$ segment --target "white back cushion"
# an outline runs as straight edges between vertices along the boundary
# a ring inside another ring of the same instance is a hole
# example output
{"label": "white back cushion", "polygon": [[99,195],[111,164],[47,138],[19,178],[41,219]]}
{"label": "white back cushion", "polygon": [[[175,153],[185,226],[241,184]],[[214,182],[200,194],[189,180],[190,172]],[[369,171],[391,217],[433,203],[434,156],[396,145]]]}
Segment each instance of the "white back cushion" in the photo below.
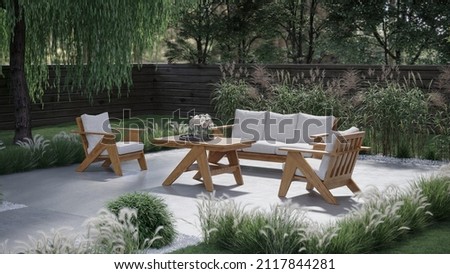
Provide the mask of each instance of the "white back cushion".
{"label": "white back cushion", "polygon": [[265,132],[264,127],[264,123],[266,116],[267,111],[252,111],[236,109],[235,114],[234,123],[232,131],[232,137],[237,138],[255,140],[264,140],[264,134]]}
{"label": "white back cushion", "polygon": [[300,138],[299,142],[308,143],[314,141],[310,137],[311,135],[318,134],[327,133],[331,133],[332,128],[335,118],[334,116],[317,116],[303,113],[299,113],[298,116],[297,128],[300,132]]}
{"label": "white back cushion", "polygon": [[[81,115],[81,119],[85,130],[87,132],[110,133],[111,131],[108,112],[106,112],[96,115],[91,115],[85,114]],[[88,154],[92,151],[99,141],[101,141],[103,137],[102,135],[87,134],[86,136],[88,143]]]}
{"label": "white back cushion", "polygon": [[290,144],[294,143],[298,143],[299,136],[299,132],[295,130],[297,126],[298,116],[297,114],[285,114],[285,115],[273,112],[269,112],[265,123],[266,125],[265,129],[266,137],[266,141],[277,141],[286,143]]}
{"label": "white back cushion", "polygon": [[[319,169],[317,174],[320,179],[323,180],[325,177],[327,170],[328,170],[331,159],[331,156],[324,154],[321,161]],[[330,142],[326,144],[325,151],[330,152],[332,152],[337,144],[338,140],[338,139],[335,134],[332,134],[331,142]]]}
{"label": "white back cushion", "polygon": [[354,133],[359,131],[359,128],[352,126],[352,127],[346,130],[341,131],[337,131],[340,133],[338,134],[344,135]]}

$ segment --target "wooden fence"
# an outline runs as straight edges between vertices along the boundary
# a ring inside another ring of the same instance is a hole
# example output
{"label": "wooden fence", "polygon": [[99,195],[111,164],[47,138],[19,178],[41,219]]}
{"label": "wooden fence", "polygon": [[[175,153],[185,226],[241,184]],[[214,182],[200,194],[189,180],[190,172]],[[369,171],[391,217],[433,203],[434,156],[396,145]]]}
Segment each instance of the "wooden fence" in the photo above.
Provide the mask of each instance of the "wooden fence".
{"label": "wooden fence", "polygon": [[[149,64],[133,70],[133,85],[129,91],[125,88],[121,89],[122,97],[113,96],[109,99],[106,94],[95,96],[91,105],[87,98],[77,93],[67,94],[63,92],[59,95],[55,89],[48,89],[43,98],[43,103],[36,103],[32,105],[32,126],[37,126],[57,124],[63,122],[75,122],[75,117],[85,113],[93,114],[108,111],[112,117],[122,117],[123,110],[130,110],[132,116],[151,114],[169,115],[179,110],[181,115],[185,115],[194,109],[197,113],[214,113],[214,107],[211,103],[211,95],[215,85],[222,77],[221,67],[217,65],[159,64],[160,65]],[[296,75],[300,78],[307,79],[318,74],[326,82],[339,77],[349,70],[357,71],[359,75],[368,80],[377,81],[387,68],[381,66],[363,65],[266,65],[268,71],[281,70],[287,71],[292,76]],[[418,86],[426,90],[439,89],[438,78],[444,68],[440,66],[400,66],[394,69],[393,77],[415,80]],[[13,99],[8,87],[9,79],[9,67],[3,67],[3,76],[0,76],[0,129],[14,129],[14,112]],[[246,67],[250,72],[255,67],[251,66]]]}

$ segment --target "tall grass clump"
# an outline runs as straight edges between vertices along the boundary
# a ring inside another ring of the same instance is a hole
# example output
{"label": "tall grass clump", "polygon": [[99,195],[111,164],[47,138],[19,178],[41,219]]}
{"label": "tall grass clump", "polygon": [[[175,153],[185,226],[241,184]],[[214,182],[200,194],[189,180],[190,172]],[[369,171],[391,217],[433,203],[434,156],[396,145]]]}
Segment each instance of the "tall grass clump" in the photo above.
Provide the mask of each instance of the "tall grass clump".
{"label": "tall grass clump", "polygon": [[429,210],[433,215],[434,220],[442,220],[450,218],[450,177],[446,176],[437,176],[432,178],[422,178],[415,183],[416,188],[420,190],[426,198],[429,204]]}
{"label": "tall grass clump", "polygon": [[4,149],[0,151],[0,162],[2,163],[0,166],[0,174],[7,174],[17,172],[21,172],[30,170],[36,167],[36,161],[33,161],[33,156],[31,151],[18,146],[9,146]]}
{"label": "tall grass clump", "polygon": [[375,188],[366,191],[358,197],[361,201],[360,205],[349,210],[349,212],[335,221],[325,224],[314,222],[307,218],[303,211],[290,205],[273,207],[267,212],[260,210],[247,210],[242,206],[228,199],[219,199],[212,196],[202,198],[198,206],[200,223],[204,238],[206,243],[237,253],[337,253],[342,254],[371,253],[389,246],[402,239],[408,234],[424,230],[435,221],[450,218],[450,178],[442,176],[422,179],[406,188],[400,188],[392,186],[382,191]]}
{"label": "tall grass clump", "polygon": [[54,155],[55,159],[54,166],[62,166],[80,162],[84,159],[85,155],[84,156],[84,151],[78,136],[74,134],[69,134],[65,132],[61,132],[54,136],[51,141],[49,146],[49,150],[52,155]]}
{"label": "tall grass clump", "polygon": [[11,249],[11,252],[16,252],[28,254],[85,254],[92,253],[92,245],[84,236],[73,233],[72,228],[61,228],[57,229],[53,229],[48,233],[42,231],[38,231],[36,236],[29,236],[27,241],[19,241],[17,246]]}
{"label": "tall grass clump", "polygon": [[391,187],[383,191],[380,191],[376,189],[366,192],[362,206],[358,208],[353,209],[335,224],[337,232],[326,247],[321,253],[346,253],[350,254],[361,253],[369,253],[391,244],[410,231],[417,231],[424,228],[428,223],[430,219],[430,215],[427,209],[428,204],[425,197],[419,191],[412,191],[404,192],[395,187]]}
{"label": "tall grass clump", "polygon": [[61,166],[81,162],[84,158],[84,151],[78,136],[63,132],[56,134],[51,140],[45,139],[42,135],[37,134],[31,139],[27,138],[23,141],[18,141],[16,146],[8,146],[0,150],[0,162],[3,162],[0,166],[0,174],[6,174],[26,171],[38,168],[45,168],[55,166]]}
{"label": "tall grass clump", "polygon": [[162,198],[146,193],[136,193],[138,192],[125,194],[107,203],[107,208],[117,216],[119,216],[120,210],[124,208],[129,208],[137,211],[136,217],[131,218],[131,222],[139,228],[139,242],[143,243],[148,239],[152,239],[157,236],[161,236],[156,241],[152,242],[152,247],[160,248],[169,244],[172,243],[176,236],[176,232],[174,224],[173,214],[168,210],[167,206]]}
{"label": "tall grass clump", "polygon": [[244,80],[222,79],[216,86],[212,94],[212,102],[215,106],[214,110],[217,114],[222,120],[227,121],[233,118],[236,109],[246,109],[250,107],[253,108],[251,98],[250,90],[248,84]]}
{"label": "tall grass clump", "polygon": [[[143,242],[139,236],[139,228],[134,224],[137,217],[137,210],[128,208],[122,208],[117,215],[106,209],[101,209],[96,216],[86,220],[84,226],[87,230],[84,232],[76,233],[70,228],[65,228],[53,229],[49,232],[38,231],[36,236],[29,236],[27,241],[20,241],[17,246],[10,248],[7,241],[0,245],[0,252],[5,253],[48,254],[130,254],[143,252],[147,248],[152,246],[154,241],[158,240],[161,236],[156,236],[152,238],[146,238]],[[154,234],[156,235],[161,228],[157,228]]]}
{"label": "tall grass clump", "polygon": [[422,149],[428,138],[427,126],[428,112],[428,107],[425,99],[425,95],[420,89],[415,87],[411,88],[407,86],[392,82],[389,82],[384,86],[377,84],[372,84],[361,96],[361,103],[357,111],[361,123],[369,132],[368,136],[371,142],[370,145],[375,152],[380,152],[384,155],[395,156],[405,158],[419,156]]}
{"label": "tall grass clump", "polygon": [[154,242],[159,240],[162,236],[158,236],[160,228],[159,226],[153,233],[154,237],[148,238],[141,237],[141,232],[136,224],[136,220],[138,217],[137,209],[125,208],[121,208],[116,214],[106,209],[100,210],[96,217],[87,220],[85,224],[88,229],[87,238],[90,243],[90,253],[119,254],[127,254],[141,252],[147,248],[152,246]]}
{"label": "tall grass clump", "polygon": [[265,253],[263,254],[297,253],[301,250],[304,239],[304,228],[308,222],[303,211],[292,206],[277,206],[272,208],[272,211],[266,212],[258,210],[245,211],[245,206],[235,203],[232,199],[217,198],[212,195],[208,196],[203,196],[198,206],[200,223],[205,242],[231,251],[235,253]]}
{"label": "tall grass clump", "polygon": [[33,167],[38,168],[48,167],[53,165],[56,161],[55,155],[52,154],[49,149],[50,141],[46,139],[42,136],[37,134],[31,139],[26,137],[24,141],[17,141],[17,145],[25,150],[28,150],[31,154],[30,160]]}

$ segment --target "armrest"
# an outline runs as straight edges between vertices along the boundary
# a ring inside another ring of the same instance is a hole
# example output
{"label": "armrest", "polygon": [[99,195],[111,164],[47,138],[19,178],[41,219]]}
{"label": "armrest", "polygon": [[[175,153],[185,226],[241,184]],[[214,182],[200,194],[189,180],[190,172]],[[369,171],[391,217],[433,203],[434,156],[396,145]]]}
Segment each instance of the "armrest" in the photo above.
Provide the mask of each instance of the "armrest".
{"label": "armrest", "polygon": [[112,130],[117,130],[117,131],[121,130],[126,131],[126,130],[131,131],[145,131],[145,129],[137,128],[112,128]]}
{"label": "armrest", "polygon": [[80,131],[72,131],[70,132],[82,135],[92,134],[93,135],[100,135],[105,136],[112,137],[116,136],[112,133],[108,133],[96,132]]}
{"label": "armrest", "polygon": [[[117,132],[123,131],[125,136],[123,137],[124,141],[135,142],[140,142],[140,134],[141,132],[145,132],[145,129],[137,128],[114,128],[111,130],[115,131],[119,131]],[[124,133],[127,132],[127,134]]]}
{"label": "armrest", "polygon": [[310,135],[310,137],[314,139],[318,138],[322,138],[325,137],[329,135],[329,133],[320,133],[322,134],[318,134]]}
{"label": "armrest", "polygon": [[278,149],[285,151],[297,152],[304,153],[310,153],[315,154],[313,153],[322,154],[324,155],[327,154],[331,155],[332,154],[328,152],[323,150],[309,149],[294,148],[290,147],[281,147]]}

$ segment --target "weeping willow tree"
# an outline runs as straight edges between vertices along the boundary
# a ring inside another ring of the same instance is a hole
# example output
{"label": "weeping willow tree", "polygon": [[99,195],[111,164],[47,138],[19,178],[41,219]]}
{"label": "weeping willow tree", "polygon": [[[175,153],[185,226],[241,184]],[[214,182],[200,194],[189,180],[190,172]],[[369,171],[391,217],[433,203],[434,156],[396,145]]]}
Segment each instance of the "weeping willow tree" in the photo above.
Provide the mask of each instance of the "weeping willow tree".
{"label": "weeping willow tree", "polygon": [[[15,131],[14,142],[32,137],[31,130],[31,102],[39,101],[47,88],[51,85],[82,93],[90,97],[100,92],[107,92],[110,96],[113,90],[120,90],[119,87],[131,85],[131,71],[134,64],[140,64],[141,57],[146,50],[152,50],[158,40],[165,31],[169,21],[173,17],[175,9],[181,9],[185,1],[165,0],[12,0],[0,0],[0,62],[9,59],[10,71],[10,89],[14,99]],[[53,83],[49,82],[49,64],[55,65],[56,77]],[[60,84],[61,65],[67,68],[66,82]]]}

